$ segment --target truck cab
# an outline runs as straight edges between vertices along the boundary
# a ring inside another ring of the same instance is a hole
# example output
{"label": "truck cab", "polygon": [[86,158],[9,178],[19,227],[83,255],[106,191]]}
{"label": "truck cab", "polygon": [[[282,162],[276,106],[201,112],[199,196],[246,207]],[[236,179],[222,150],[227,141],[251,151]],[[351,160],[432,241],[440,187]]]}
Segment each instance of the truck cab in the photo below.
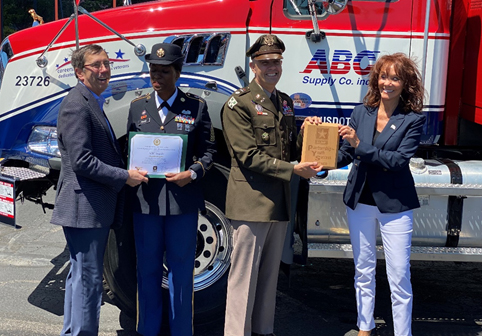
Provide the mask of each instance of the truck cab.
{"label": "truck cab", "polygon": [[[199,324],[222,314],[232,244],[231,227],[224,215],[224,203],[230,159],[223,139],[220,115],[223,106],[232,93],[248,84],[252,77],[245,51],[258,37],[266,33],[276,34],[286,45],[283,62],[283,74],[277,88],[291,96],[295,105],[295,114],[299,124],[306,116],[320,116],[324,122],[348,124],[352,109],[361,102],[367,90],[367,77],[374,62],[382,54],[402,52],[416,59],[423,76],[427,97],[423,112],[427,117],[418,157],[411,164],[422,207],[415,212],[412,256],[417,259],[463,260],[482,261],[482,241],[479,230],[482,187],[481,137],[480,86],[473,85],[480,68],[466,72],[464,64],[475,61],[472,50],[465,45],[480,38],[480,10],[469,8],[470,1],[426,0],[255,0],[194,0],[164,1],[160,0],[119,7],[78,16],[78,31],[71,20],[62,20],[23,30],[7,37],[0,46],[0,175],[15,180],[16,195],[41,202],[41,196],[56,182],[60,168],[60,156],[56,141],[56,121],[60,103],[77,81],[70,63],[71,51],[78,45],[96,43],[104,47],[113,65],[109,88],[102,94],[106,100],[104,109],[119,140],[124,141],[129,104],[134,99],[152,91],[144,55],[156,42],[178,43],[185,55],[183,71],[177,84],[182,90],[196,94],[207,101],[216,136],[219,154],[213,170],[204,178],[207,212],[199,214],[198,237],[195,271],[195,319]],[[304,257],[351,257],[348,229],[341,197],[349,167],[329,171],[320,177],[296,183],[297,196],[295,229],[302,239]],[[134,314],[136,289],[135,256],[131,225],[127,224],[111,233],[105,260],[105,283],[109,293],[123,310]],[[383,259],[383,248],[378,255]]]}

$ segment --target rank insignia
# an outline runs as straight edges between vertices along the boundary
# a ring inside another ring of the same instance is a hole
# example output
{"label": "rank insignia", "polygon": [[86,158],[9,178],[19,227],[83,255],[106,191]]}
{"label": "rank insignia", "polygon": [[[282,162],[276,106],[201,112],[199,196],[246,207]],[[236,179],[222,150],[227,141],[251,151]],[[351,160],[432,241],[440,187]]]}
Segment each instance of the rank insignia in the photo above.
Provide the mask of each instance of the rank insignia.
{"label": "rank insignia", "polygon": [[233,109],[236,104],[237,106],[237,100],[233,97],[232,96],[228,102],[228,105],[230,109]]}
{"label": "rank insignia", "polygon": [[268,141],[269,139],[269,134],[266,132],[265,131],[262,135],[263,142],[264,141]]}

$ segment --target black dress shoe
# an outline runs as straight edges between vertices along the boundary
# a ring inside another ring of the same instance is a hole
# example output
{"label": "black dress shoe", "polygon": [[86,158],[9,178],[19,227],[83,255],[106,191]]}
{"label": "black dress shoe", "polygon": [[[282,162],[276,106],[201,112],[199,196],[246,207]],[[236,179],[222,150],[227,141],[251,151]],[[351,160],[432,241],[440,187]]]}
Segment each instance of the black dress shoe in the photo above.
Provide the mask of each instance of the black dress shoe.
{"label": "black dress shoe", "polygon": [[273,333],[267,334],[261,334],[252,332],[252,336],[277,336]]}

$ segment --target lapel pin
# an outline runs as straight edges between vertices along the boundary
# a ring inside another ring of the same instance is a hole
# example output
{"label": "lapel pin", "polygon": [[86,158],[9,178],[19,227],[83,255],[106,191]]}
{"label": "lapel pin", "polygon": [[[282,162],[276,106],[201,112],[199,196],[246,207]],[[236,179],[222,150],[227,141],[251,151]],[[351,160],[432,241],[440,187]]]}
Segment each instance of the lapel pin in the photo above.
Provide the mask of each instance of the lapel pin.
{"label": "lapel pin", "polygon": [[395,130],[396,128],[396,126],[392,124],[390,127],[391,129]]}

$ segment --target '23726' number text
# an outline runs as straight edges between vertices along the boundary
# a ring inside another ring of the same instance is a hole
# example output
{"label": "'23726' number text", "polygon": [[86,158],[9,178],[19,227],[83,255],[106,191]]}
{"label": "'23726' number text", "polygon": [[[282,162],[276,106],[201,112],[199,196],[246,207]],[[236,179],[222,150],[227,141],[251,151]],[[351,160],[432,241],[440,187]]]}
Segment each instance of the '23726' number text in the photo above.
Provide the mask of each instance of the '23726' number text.
{"label": "'23726' number text", "polygon": [[15,86],[49,86],[50,82],[50,77],[48,76],[45,77],[41,76],[16,76],[16,78],[17,82],[16,82]]}

